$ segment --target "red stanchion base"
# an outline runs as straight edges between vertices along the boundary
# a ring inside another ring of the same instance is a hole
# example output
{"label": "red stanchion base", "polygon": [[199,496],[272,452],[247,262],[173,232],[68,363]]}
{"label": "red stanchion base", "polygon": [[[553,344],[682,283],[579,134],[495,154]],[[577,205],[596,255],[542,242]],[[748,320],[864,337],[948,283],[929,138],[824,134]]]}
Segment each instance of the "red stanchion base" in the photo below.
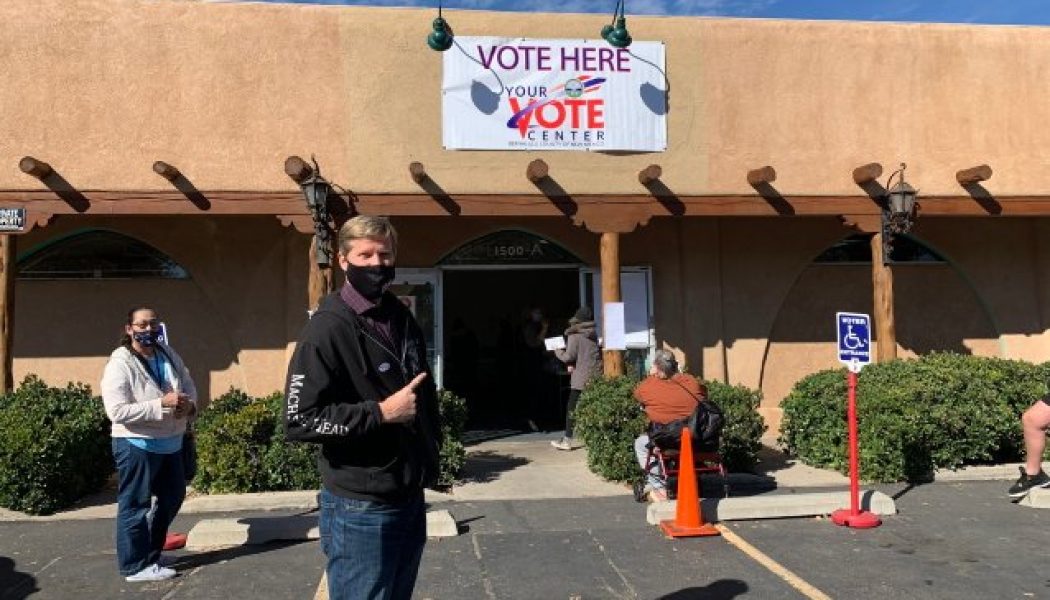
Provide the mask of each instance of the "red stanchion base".
{"label": "red stanchion base", "polygon": [[187,542],[187,534],[181,533],[171,533],[166,536],[165,542],[162,550],[169,551],[183,548]]}
{"label": "red stanchion base", "polygon": [[704,524],[697,527],[688,527],[676,525],[674,520],[665,520],[660,522],[660,527],[668,538],[688,537],[711,536],[719,536],[720,532],[717,528],[710,524]]}
{"label": "red stanchion base", "polygon": [[831,520],[837,525],[863,529],[876,527],[882,524],[881,519],[873,513],[868,511],[860,511],[856,514],[851,514],[850,509],[841,509],[832,513]]}

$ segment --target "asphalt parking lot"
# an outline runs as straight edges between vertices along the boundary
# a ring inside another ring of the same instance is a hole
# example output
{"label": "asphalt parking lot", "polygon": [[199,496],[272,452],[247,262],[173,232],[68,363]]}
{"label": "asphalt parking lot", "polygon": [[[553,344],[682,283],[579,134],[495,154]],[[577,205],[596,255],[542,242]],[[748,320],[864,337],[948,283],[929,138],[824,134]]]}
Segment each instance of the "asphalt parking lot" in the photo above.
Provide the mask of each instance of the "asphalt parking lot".
{"label": "asphalt parking lot", "polygon": [[[962,482],[880,488],[897,498],[899,513],[874,530],[849,530],[821,518],[734,522],[723,525],[774,563],[772,568],[725,537],[669,540],[645,521],[645,507],[627,497],[453,502],[434,506],[450,510],[460,526],[459,537],[432,540],[427,547],[415,597],[423,599],[664,599],[829,597],[845,598],[1050,598],[1050,574],[1045,568],[1050,512],[1017,506],[1005,499],[1003,482]],[[85,598],[214,599],[256,598],[263,599],[315,598],[322,574],[322,559],[316,542],[293,542],[192,553],[181,551],[176,580],[150,584],[127,584],[116,574],[111,520],[0,523],[0,600]],[[175,529],[186,531],[202,516],[181,516]],[[233,513],[221,516],[250,517],[260,513]]]}

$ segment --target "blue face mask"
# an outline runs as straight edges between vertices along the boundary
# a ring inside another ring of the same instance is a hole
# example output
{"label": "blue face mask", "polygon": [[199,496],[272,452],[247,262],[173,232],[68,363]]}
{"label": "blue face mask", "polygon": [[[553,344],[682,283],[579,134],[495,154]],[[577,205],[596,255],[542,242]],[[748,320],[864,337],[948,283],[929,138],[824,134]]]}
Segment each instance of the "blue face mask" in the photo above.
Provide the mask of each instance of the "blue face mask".
{"label": "blue face mask", "polygon": [[132,334],[134,340],[144,347],[151,347],[157,343],[158,332],[153,330],[149,330],[147,331],[136,331]]}

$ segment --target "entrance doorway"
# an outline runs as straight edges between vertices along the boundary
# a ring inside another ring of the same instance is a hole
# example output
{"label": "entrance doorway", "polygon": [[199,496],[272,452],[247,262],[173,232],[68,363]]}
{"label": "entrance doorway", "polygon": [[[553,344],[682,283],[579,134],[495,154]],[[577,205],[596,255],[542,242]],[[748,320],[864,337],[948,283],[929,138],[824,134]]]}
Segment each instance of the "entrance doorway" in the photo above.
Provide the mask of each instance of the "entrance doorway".
{"label": "entrance doorway", "polygon": [[564,426],[564,412],[569,383],[567,369],[543,345],[543,338],[561,335],[578,306],[580,297],[579,267],[478,266],[469,268],[446,268],[443,273],[444,311],[444,386],[467,400],[469,429],[555,430]]}

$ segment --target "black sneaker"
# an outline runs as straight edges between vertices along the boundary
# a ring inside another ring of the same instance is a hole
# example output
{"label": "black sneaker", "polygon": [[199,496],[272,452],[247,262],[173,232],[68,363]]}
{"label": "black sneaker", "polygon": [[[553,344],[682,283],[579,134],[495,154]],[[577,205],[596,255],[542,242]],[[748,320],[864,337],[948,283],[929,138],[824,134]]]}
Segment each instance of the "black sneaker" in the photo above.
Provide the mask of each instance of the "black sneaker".
{"label": "black sneaker", "polygon": [[1020,473],[1020,477],[1014,485],[1009,488],[1008,493],[1011,498],[1020,498],[1028,494],[1031,489],[1037,487],[1043,488],[1050,487],[1050,477],[1042,470],[1037,474],[1033,476],[1028,475],[1023,467],[1019,467]]}

